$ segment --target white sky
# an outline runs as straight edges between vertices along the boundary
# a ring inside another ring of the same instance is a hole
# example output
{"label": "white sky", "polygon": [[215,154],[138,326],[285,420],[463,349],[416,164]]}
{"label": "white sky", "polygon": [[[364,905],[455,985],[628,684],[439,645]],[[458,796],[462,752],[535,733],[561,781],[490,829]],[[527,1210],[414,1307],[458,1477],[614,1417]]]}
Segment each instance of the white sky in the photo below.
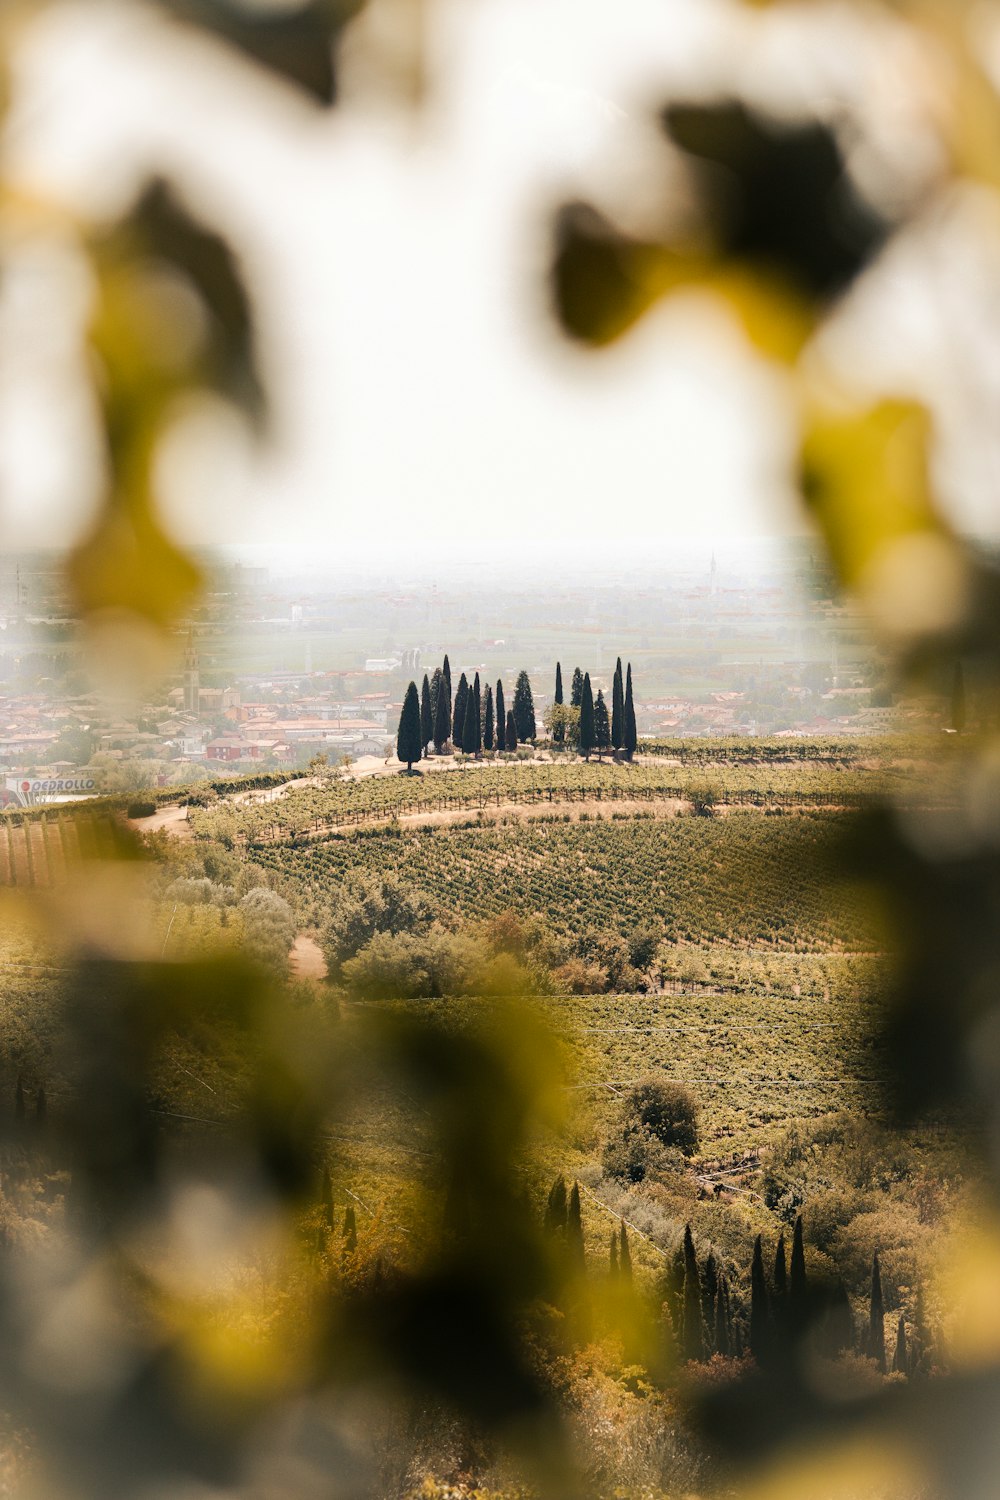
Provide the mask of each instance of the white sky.
{"label": "white sky", "polygon": [[[684,536],[729,540],[803,528],[790,494],[791,425],[782,380],[751,356],[724,317],[692,297],[661,306],[612,351],[581,354],[552,331],[543,296],[550,214],[564,197],[594,196],[621,213],[655,216],[669,179],[651,114],[671,89],[722,80],[819,104],[878,92],[883,137],[904,136],[912,160],[922,146],[899,79],[906,60],[886,40],[859,50],[835,12],[824,30],[740,19],[720,0],[438,0],[431,12],[430,103],[420,119],[377,107],[361,86],[380,62],[358,39],[352,98],[332,115],[314,116],[286,91],[250,88],[245,67],[222,65],[134,3],[60,4],[22,52],[6,157],[13,177],[93,213],[120,206],[144,171],[157,164],[182,182],[193,205],[219,218],[242,250],[260,299],[263,337],[277,397],[278,439],[268,456],[249,458],[236,423],[194,422],[163,468],[173,524],[194,542],[304,541],[317,556],[415,559],[533,543],[591,554],[640,537],[647,561]],[[85,519],[96,440],[76,342],[87,294],[67,247],[13,247],[0,305],[0,493],[7,546],[62,538]],[[937,334],[912,316],[912,265],[904,260],[891,312],[935,360]],[[984,481],[976,466],[957,486],[973,511]],[[903,384],[914,362],[905,347],[884,374]],[[872,372],[887,341],[872,336]],[[878,306],[861,320],[871,330],[883,316]]]}

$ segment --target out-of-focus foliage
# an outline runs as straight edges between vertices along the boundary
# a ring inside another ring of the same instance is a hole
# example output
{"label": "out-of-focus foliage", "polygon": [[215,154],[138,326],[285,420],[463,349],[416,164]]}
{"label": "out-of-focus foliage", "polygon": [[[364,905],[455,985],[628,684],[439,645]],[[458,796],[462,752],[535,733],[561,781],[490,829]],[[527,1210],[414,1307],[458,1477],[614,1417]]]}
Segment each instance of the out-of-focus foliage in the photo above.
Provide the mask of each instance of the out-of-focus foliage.
{"label": "out-of-focus foliage", "polygon": [[[895,1103],[906,1120],[933,1109],[960,1109],[982,1130],[988,1173],[1000,1187],[998,1077],[996,894],[1000,883],[994,710],[1000,675],[996,569],[945,521],[931,480],[934,428],[928,412],[890,387],[875,404],[863,381],[827,366],[817,336],[839,300],[873,266],[911,215],[925,214],[967,177],[996,189],[1000,167],[1000,100],[977,47],[971,6],[900,1],[893,8],[936,73],[928,112],[946,168],[926,183],[920,202],[886,204],[854,183],[842,143],[848,118],[767,116],[759,100],[667,99],[661,117],[686,166],[691,201],[655,242],[641,244],[584,204],[573,204],[556,216],[553,285],[555,309],[569,334],[599,347],[626,331],[655,299],[678,287],[698,285],[724,298],[755,348],[784,362],[800,419],[800,486],[843,587],[861,599],[895,666],[898,685],[913,689],[949,677],[963,657],[972,662],[981,691],[979,721],[952,743],[939,811],[894,799],[842,859],[865,879],[890,922],[897,958],[886,1044],[896,1072]],[[772,1372],[714,1394],[704,1404],[705,1429],[741,1460],[797,1436],[891,1438],[915,1458],[922,1477],[943,1494],[986,1495],[994,1484],[996,1455],[985,1431],[996,1431],[1000,1344],[977,1349],[977,1369],[920,1389],[899,1388],[846,1408],[811,1375],[807,1353],[782,1379]],[[789,1480],[789,1493],[813,1493],[814,1478],[806,1470]],[[857,1484],[875,1480],[862,1451],[856,1462]],[[989,1235],[976,1253],[985,1267],[996,1255]],[[996,20],[994,8],[981,8],[978,21]]]}
{"label": "out-of-focus foliage", "polygon": [[[81,835],[75,879],[46,912],[61,988],[17,1059],[37,1090],[29,1123],[21,1075],[4,1077],[19,1102],[4,1120],[5,1239],[0,1290],[0,1371],[5,1407],[36,1445],[35,1494],[345,1496],[403,1492],[429,1425],[450,1423],[458,1473],[484,1466],[498,1438],[535,1461],[535,1480],[564,1493],[573,1485],[559,1396],[578,1414],[613,1412],[607,1447],[655,1442],[646,1426],[669,1400],[638,1401],[678,1351],[641,1342],[628,1280],[596,1308],[583,1293],[579,1190],[557,1243],[541,1235],[525,1158],[539,1122],[553,1123],[551,1049],[530,1015],[507,999],[527,983],[514,955],[498,956],[486,985],[495,1004],[450,1025],[430,1006],[347,1027],[323,993],[286,987],[244,959],[172,960],[166,933],[140,918],[143,866],[134,840]],[[673,289],[702,286],[726,301],[755,349],[783,363],[801,415],[801,486],[844,585],[862,594],[901,673],[941,675],[963,650],[990,692],[1000,685],[996,581],[988,566],[941,520],[928,477],[929,419],[890,389],[877,401],[830,378],[813,341],[839,299],[871,268],[918,205],[882,205],[854,179],[841,125],[824,118],[773,119],[758,100],[665,98],[660,118],[689,184],[688,211],[668,230],[639,236],[579,201],[557,212],[552,289],[563,327],[584,344],[607,346]],[[154,459],[177,401],[196,389],[217,392],[261,424],[267,403],[237,251],[187,212],[177,188],[155,183],[117,225],[79,229],[96,285],[91,344],[107,449],[107,495],[95,528],[69,564],[75,603],[107,650],[135,662],[134,640],[164,641],[198,591],[199,570],[158,516]],[[904,1112],[959,1103],[972,1114],[996,1186],[1000,1121],[998,1005],[1000,849],[995,721],[984,715],[954,747],[951,783],[940,814],[887,804],[856,861],[894,926],[900,955],[889,1035]],[[893,1473],[899,1448],[945,1495],[986,1496],[995,1490],[1000,1335],[974,1312],[957,1323],[952,1375],[845,1401],[826,1384],[804,1338],[792,1363],[743,1383],[738,1362],[716,1369],[696,1400],[708,1438],[742,1456],[793,1439],[851,1436],[855,1485]],[[336,47],[356,0],[161,0],[168,20],[197,30],[319,106],[337,96]],[[1000,184],[1000,100],[976,52],[971,4],[900,0],[893,7],[939,72],[934,123],[946,164],[930,195],[965,177]],[[349,1142],[351,1102],[382,1088],[411,1117],[414,1155],[426,1165],[403,1223],[364,1205],[336,1174]],[[416,917],[373,953],[362,898],[330,942],[363,991],[425,939]],[[612,1374],[604,1355],[563,1367],[562,1390],[553,1390],[551,1359],[605,1318],[611,1319],[633,1372]],[[266,959],[285,947],[291,927],[278,898],[246,891],[241,909],[268,937]],[[995,1285],[999,1238],[988,1226],[963,1259],[966,1287]],[[0,45],[44,7],[44,0],[23,0],[0,15]],[[813,1469],[775,1479],[771,1494],[818,1492]],[[702,1480],[677,1466],[679,1488]]]}

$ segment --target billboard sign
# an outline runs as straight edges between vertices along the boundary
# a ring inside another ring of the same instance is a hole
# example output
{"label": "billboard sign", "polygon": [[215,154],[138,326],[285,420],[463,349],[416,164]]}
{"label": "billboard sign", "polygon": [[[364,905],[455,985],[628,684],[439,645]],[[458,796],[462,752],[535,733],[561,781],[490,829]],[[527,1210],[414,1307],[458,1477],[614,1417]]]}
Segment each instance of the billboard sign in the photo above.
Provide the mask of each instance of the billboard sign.
{"label": "billboard sign", "polygon": [[61,777],[41,778],[7,777],[5,784],[8,804],[12,802],[25,807],[56,799],[96,796],[101,790],[97,779],[93,774],[80,773]]}

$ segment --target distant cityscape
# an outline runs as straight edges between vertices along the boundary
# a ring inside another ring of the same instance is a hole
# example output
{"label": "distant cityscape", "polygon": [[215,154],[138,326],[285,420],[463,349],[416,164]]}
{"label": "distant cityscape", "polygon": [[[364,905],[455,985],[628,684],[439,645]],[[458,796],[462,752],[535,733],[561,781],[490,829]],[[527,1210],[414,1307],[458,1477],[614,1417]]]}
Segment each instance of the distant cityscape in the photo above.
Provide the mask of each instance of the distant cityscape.
{"label": "distant cityscape", "polygon": [[468,584],[400,581],[334,587],[315,577],[236,563],[214,566],[203,603],[177,636],[177,670],[138,711],[113,714],[91,688],[53,559],[10,560],[0,576],[0,766],[4,800],[19,800],[25,782],[70,783],[85,776],[106,789],[125,792],[248,768],[299,767],[319,753],[331,760],[390,755],[405,688],[450,655],[453,673],[512,685],[521,667],[529,671],[539,723],[552,698],[556,660],[567,676],[579,665],[607,695],[618,654],[632,661],[639,738],[692,736],[859,735],[944,724],[948,705],[938,696],[895,703],[859,618],[830,597],[801,548],[782,563],[742,572],[731,562],[720,568],[713,555],[655,581],[626,576],[577,582],[558,578],[484,588],[479,575]]}

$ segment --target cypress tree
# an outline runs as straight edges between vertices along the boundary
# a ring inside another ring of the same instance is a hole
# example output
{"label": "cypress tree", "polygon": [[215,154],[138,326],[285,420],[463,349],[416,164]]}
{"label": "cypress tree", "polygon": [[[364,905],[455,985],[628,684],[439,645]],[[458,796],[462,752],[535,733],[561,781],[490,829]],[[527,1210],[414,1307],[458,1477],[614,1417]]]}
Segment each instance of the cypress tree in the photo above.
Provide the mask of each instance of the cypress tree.
{"label": "cypress tree", "polygon": [[498,679],[496,687],[495,713],[496,717],[496,747],[499,752],[503,752],[507,748],[513,748],[506,737],[506,716],[502,680]]}
{"label": "cypress tree", "polygon": [[514,693],[513,713],[518,739],[526,743],[534,740],[536,735],[536,726],[532,693],[529,678],[526,670],[522,669],[518,675]]}
{"label": "cypress tree", "polygon": [[802,1214],[799,1214],[795,1221],[789,1283],[788,1310],[790,1327],[794,1336],[801,1336],[808,1321],[808,1292],[804,1254]]}
{"label": "cypress tree", "polygon": [[432,718],[432,723],[436,724],[438,696],[443,677],[442,668],[436,667],[430,679],[430,687]]}
{"label": "cypress tree", "polygon": [[876,1251],[873,1257],[871,1280],[869,1319],[868,1353],[875,1361],[882,1372],[886,1371],[884,1324],[884,1306],[878,1252]]}
{"label": "cypress tree", "polygon": [[787,1266],[784,1233],[779,1234],[776,1250],[772,1275],[770,1309],[771,1319],[776,1342],[781,1341],[788,1331],[789,1322]]}
{"label": "cypress tree", "polygon": [[475,699],[477,720],[480,726],[480,741],[481,739],[482,711],[481,688],[479,674],[477,670],[474,677],[473,689],[472,689]]}
{"label": "cypress tree", "polygon": [[357,1249],[357,1239],[356,1216],[353,1205],[349,1205],[346,1210],[342,1229],[343,1245],[343,1251],[345,1255],[350,1255],[355,1253]]}
{"label": "cypress tree", "polygon": [[411,681],[407,689],[401,713],[397,735],[396,753],[399,760],[406,763],[408,771],[412,770],[413,763],[421,758],[421,728],[420,705],[416,683]]}
{"label": "cypress tree", "polygon": [[622,663],[619,655],[616,665],[613,683],[613,694],[611,724],[611,741],[613,748],[616,753],[622,748],[624,731],[624,698],[622,678]]}
{"label": "cypress tree", "polygon": [[632,1280],[632,1266],[630,1250],[625,1224],[623,1220],[620,1225],[619,1254],[619,1266],[622,1279],[629,1284]]}
{"label": "cypress tree", "polygon": [[517,749],[518,741],[518,734],[512,709],[507,713],[505,735],[506,747],[509,752]]}
{"label": "cypress tree", "polygon": [[763,1263],[762,1240],[759,1234],[755,1240],[751,1272],[750,1349],[752,1355],[759,1365],[767,1362],[769,1338],[767,1292]]}
{"label": "cypress tree", "polygon": [[588,672],[584,677],[582,698],[580,708],[579,735],[579,750],[589,762],[590,753],[594,747],[595,739],[594,708],[590,679]]}
{"label": "cypress tree", "polygon": [[730,1355],[729,1300],[728,1287],[724,1274],[719,1274],[715,1301],[713,1343],[715,1352],[723,1356]]}
{"label": "cypress tree", "polygon": [[631,761],[637,746],[637,734],[633,695],[631,663],[627,668],[626,688],[625,692],[623,722],[623,745],[627,759]]}
{"label": "cypress tree", "polygon": [[585,1262],[584,1241],[582,1222],[580,1192],[578,1182],[574,1182],[568,1204],[566,1228],[566,1239],[572,1266],[582,1270]]}
{"label": "cypress tree", "polygon": [[440,753],[449,740],[451,730],[447,688],[446,680],[442,676],[436,703],[434,733],[433,737],[436,750]]}
{"label": "cypress tree", "polygon": [[607,707],[602,692],[599,688],[594,708],[594,737],[595,745],[600,760],[605,752],[611,748],[610,733]]}
{"label": "cypress tree", "polygon": [[469,687],[464,671],[460,677],[454,698],[453,713],[453,743],[459,749],[464,751],[466,701],[469,694]]}
{"label": "cypress tree", "polygon": [[702,1323],[701,1291],[697,1259],[689,1223],[685,1228],[683,1247],[684,1255],[684,1282],[682,1348],[685,1360],[701,1361],[704,1355],[704,1343]]}
{"label": "cypress tree", "polygon": [[714,1251],[710,1249],[702,1271],[702,1303],[703,1323],[707,1336],[712,1339],[716,1318],[716,1304],[719,1293],[719,1273]]}
{"label": "cypress tree", "polygon": [[450,664],[448,655],[445,653],[442,666],[442,674],[446,687],[446,692],[449,703],[449,711],[452,700],[452,680]]}
{"label": "cypress tree", "polygon": [[[557,661],[556,666],[554,701],[554,705],[562,705],[564,701],[563,694],[563,686],[561,670],[561,663]],[[554,742],[561,743],[564,739],[564,727],[561,723],[554,726],[552,738]]]}
{"label": "cypress tree", "polygon": [[960,660],[955,663],[951,696],[951,718],[952,728],[958,733],[962,733],[966,725],[966,699],[963,664]]}
{"label": "cypress tree", "polygon": [[680,1329],[683,1319],[683,1308],[685,1264],[683,1243],[676,1247],[667,1278],[667,1295],[674,1326]]}
{"label": "cypress tree", "polygon": [[614,1282],[618,1280],[619,1274],[618,1243],[618,1234],[613,1230],[610,1237],[609,1266],[610,1279]]}
{"label": "cypress tree", "polygon": [[564,1178],[560,1175],[555,1179],[549,1193],[545,1211],[544,1226],[546,1231],[550,1233],[565,1234],[567,1219],[567,1192]]}
{"label": "cypress tree", "polygon": [[779,1235],[776,1250],[773,1275],[772,1279],[775,1298],[785,1298],[788,1288],[784,1232]]}
{"label": "cypress tree", "polygon": [[580,707],[582,699],[583,687],[583,673],[578,666],[574,671],[571,683],[570,705],[573,707]]}
{"label": "cypress tree", "polygon": [[334,1210],[332,1184],[331,1176],[328,1169],[324,1167],[321,1185],[321,1206],[326,1227],[331,1230],[334,1226]]}
{"label": "cypress tree", "polygon": [[892,1367],[893,1371],[905,1375],[909,1373],[909,1355],[907,1345],[907,1339],[904,1314],[900,1312],[897,1327],[896,1341]]}
{"label": "cypress tree", "polygon": [[[480,708],[477,694],[474,687],[467,690],[463,736],[463,748],[466,753],[478,756],[481,751],[481,733]],[[475,681],[478,683],[478,673]]]}
{"label": "cypress tree", "polygon": [[421,737],[424,754],[426,755],[427,749],[434,737],[434,721],[429,678],[425,672],[421,690]]}
{"label": "cypress tree", "polygon": [[487,684],[485,688],[482,737],[484,749],[489,752],[494,750],[495,731],[493,696],[491,685]]}

